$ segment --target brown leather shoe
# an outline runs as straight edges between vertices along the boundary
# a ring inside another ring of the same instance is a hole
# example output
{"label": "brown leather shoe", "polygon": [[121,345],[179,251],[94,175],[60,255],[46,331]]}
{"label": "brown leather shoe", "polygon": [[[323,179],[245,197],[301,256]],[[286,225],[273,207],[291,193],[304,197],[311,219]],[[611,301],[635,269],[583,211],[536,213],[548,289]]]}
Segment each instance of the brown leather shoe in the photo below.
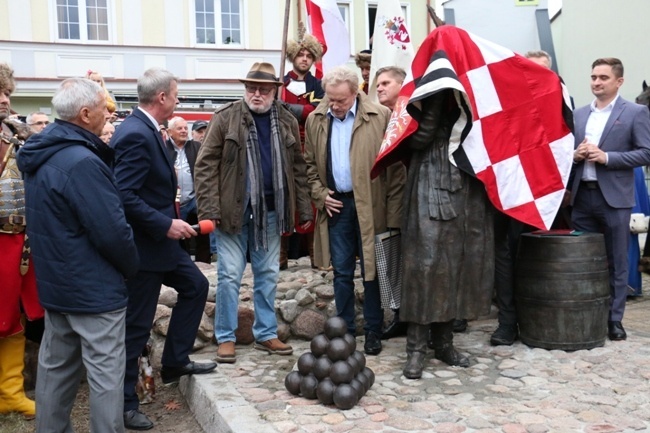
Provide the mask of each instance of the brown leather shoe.
{"label": "brown leather shoe", "polygon": [[265,351],[271,354],[282,355],[291,355],[293,352],[293,348],[289,345],[282,342],[277,338],[273,338],[263,342],[256,342],[254,346],[255,349]]}
{"label": "brown leather shoe", "polygon": [[219,344],[217,352],[216,361],[222,363],[233,363],[236,361],[235,350],[235,342],[230,341]]}

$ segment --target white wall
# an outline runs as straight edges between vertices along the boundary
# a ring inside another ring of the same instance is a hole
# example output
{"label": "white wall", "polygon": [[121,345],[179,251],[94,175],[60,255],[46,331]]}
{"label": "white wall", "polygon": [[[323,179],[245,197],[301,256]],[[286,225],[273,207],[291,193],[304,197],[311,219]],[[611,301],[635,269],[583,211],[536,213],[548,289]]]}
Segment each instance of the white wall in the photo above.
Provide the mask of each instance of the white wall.
{"label": "white wall", "polygon": [[514,0],[450,0],[444,3],[444,9],[454,9],[455,25],[477,35],[522,54],[530,50],[540,49],[540,45],[535,14],[536,9],[547,9],[547,0],[540,0],[538,6],[515,6]]}
{"label": "white wall", "polygon": [[556,38],[555,46],[560,72],[575,100],[576,106],[587,105],[593,98],[589,88],[591,65],[595,59],[603,57],[616,57],[622,60],[625,70],[625,82],[621,89],[621,95],[626,98],[632,100],[641,92],[641,83],[644,79],[650,82],[650,38],[647,21],[650,16],[650,0],[565,0],[560,18],[551,24]]}

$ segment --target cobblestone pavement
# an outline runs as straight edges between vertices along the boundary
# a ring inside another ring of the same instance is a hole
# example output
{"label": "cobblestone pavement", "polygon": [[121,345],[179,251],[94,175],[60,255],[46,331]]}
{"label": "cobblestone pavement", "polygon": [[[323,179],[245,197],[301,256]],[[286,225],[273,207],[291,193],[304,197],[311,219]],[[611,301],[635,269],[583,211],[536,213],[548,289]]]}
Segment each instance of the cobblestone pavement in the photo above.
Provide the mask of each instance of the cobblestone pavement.
{"label": "cobblestone pavement", "polygon": [[[650,299],[641,298],[629,302],[624,323],[628,332],[627,342],[606,342],[603,347],[572,352],[531,348],[518,341],[512,346],[491,347],[488,339],[497,325],[495,318],[471,322],[467,332],[455,335],[455,346],[471,358],[470,368],[450,367],[433,358],[430,352],[422,380],[408,380],[401,374],[406,358],[404,337],[386,341],[380,356],[367,356],[367,364],[376,374],[376,383],[353,409],[344,411],[291,395],[284,389],[284,376],[293,369],[298,357],[310,348],[307,341],[291,341],[295,354],[288,357],[269,355],[247,346],[237,347],[237,363],[219,365],[216,373],[183,381],[181,386],[199,422],[208,433],[221,432],[339,433],[344,432],[434,432],[449,433],[472,432],[534,433],[553,432],[650,432]],[[215,350],[213,346],[196,358],[211,358]],[[362,348],[363,338],[357,337],[358,346]]]}

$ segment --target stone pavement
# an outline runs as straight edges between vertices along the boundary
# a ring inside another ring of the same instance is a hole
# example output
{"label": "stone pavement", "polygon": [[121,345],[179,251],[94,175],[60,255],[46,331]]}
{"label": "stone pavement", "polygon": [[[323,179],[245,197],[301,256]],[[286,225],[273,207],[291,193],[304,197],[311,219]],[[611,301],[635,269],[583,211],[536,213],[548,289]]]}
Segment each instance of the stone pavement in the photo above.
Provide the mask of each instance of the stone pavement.
{"label": "stone pavement", "polygon": [[[292,341],[294,356],[281,357],[254,350],[251,346],[238,346],[236,364],[220,364],[215,373],[182,379],[180,387],[198,421],[207,433],[225,432],[244,433],[438,432],[443,433],[477,432],[530,433],[557,432],[650,432],[650,296],[629,301],[624,322],[629,337],[625,342],[606,342],[603,347],[572,352],[531,348],[518,341],[512,346],[491,347],[488,340],[497,324],[494,317],[471,322],[467,332],[455,335],[455,347],[470,356],[470,368],[450,367],[430,357],[421,380],[407,380],[401,373],[405,360],[405,337],[384,341],[384,349],[379,356],[367,356],[367,364],[376,374],[376,383],[353,409],[344,411],[291,395],[284,389],[284,376],[293,369],[298,357],[310,348],[308,341]],[[192,358],[208,359],[214,356],[215,349],[213,345]],[[357,337],[358,346],[362,347],[364,337]]]}

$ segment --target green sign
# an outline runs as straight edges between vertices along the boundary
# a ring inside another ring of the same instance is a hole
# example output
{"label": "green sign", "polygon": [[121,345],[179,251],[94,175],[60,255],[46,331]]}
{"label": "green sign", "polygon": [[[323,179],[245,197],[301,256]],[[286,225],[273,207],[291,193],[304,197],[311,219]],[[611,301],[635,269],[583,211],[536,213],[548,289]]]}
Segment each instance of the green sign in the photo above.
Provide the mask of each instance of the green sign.
{"label": "green sign", "polygon": [[539,0],[515,0],[515,6],[538,6],[539,4]]}

